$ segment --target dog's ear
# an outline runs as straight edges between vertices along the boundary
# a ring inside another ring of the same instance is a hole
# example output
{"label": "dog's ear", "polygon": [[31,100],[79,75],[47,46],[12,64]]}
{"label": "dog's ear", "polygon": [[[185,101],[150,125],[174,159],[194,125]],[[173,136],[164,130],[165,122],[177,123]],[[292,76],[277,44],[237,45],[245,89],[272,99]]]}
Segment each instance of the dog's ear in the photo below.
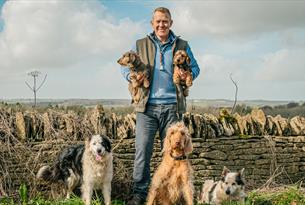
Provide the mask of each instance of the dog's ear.
{"label": "dog's ear", "polygon": [[165,140],[164,138],[162,153],[169,152],[171,148],[171,138],[172,134],[168,134],[170,135],[166,135]]}
{"label": "dog's ear", "polygon": [[244,172],[245,168],[243,168],[238,172],[238,176],[239,174],[242,178],[244,176]]}
{"label": "dog's ear", "polygon": [[225,165],[222,172],[222,177],[225,177],[230,171]]}
{"label": "dog's ear", "polygon": [[169,152],[171,148],[171,137],[174,133],[174,128],[171,126],[167,129],[166,136],[164,139],[162,153],[167,152]]}
{"label": "dog's ear", "polygon": [[241,169],[237,174],[236,179],[237,184],[242,186],[245,185],[244,176],[243,177],[244,169],[245,168]]}
{"label": "dog's ear", "polygon": [[129,54],[129,63],[131,64],[135,62],[137,55],[134,51],[130,51]]}
{"label": "dog's ear", "polygon": [[188,133],[184,133],[186,134],[186,141],[184,149],[185,154],[188,154],[192,152],[193,150],[192,140]]}
{"label": "dog's ear", "polygon": [[90,142],[92,138],[92,135],[88,135],[90,136],[85,136],[85,145],[88,146],[90,145]]}
{"label": "dog's ear", "polygon": [[110,139],[106,136],[105,135],[101,135],[102,137],[103,143],[102,143],[105,148],[107,152],[111,152],[111,143]]}
{"label": "dog's ear", "polygon": [[190,64],[190,58],[187,54],[186,58],[186,62],[189,67]]}
{"label": "dog's ear", "polygon": [[90,135],[86,137],[85,136],[85,141],[90,142],[93,136],[94,135]]}

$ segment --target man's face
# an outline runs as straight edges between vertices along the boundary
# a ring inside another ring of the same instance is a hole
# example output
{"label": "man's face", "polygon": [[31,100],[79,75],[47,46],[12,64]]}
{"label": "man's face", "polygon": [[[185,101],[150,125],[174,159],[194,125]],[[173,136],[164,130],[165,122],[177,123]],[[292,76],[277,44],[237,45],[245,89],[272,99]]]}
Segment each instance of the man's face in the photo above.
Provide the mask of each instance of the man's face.
{"label": "man's face", "polygon": [[153,18],[151,22],[153,29],[157,37],[162,40],[166,40],[168,37],[171,25],[172,25],[172,21],[169,16],[168,14],[158,11],[157,10],[154,14]]}

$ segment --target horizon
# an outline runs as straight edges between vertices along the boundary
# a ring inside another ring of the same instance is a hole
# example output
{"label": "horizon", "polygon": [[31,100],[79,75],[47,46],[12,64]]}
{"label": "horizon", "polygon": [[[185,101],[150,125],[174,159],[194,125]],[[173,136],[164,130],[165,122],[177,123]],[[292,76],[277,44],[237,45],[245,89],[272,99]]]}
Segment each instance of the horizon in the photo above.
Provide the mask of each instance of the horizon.
{"label": "horizon", "polygon": [[120,67],[116,62],[121,55],[132,48],[137,38],[142,38],[152,31],[150,24],[152,11],[157,7],[162,6],[169,8],[172,14],[174,33],[188,41],[201,70],[200,74],[190,89],[189,99],[234,99],[235,88],[230,79],[230,73],[238,85],[238,99],[243,100],[254,100],[261,99],[269,101],[305,101],[305,31],[305,1],[235,1],[231,2],[217,1],[107,1],[100,0],[82,1],[39,1],[34,3],[30,1],[12,1],[0,0],[0,98],[11,99],[31,99],[33,94],[24,82],[28,82],[31,86],[33,79],[26,74],[32,70],[39,70],[41,74],[38,79],[38,86],[46,73],[47,78],[45,83],[38,92],[37,98],[44,99],[130,99],[127,83],[120,73]]}
{"label": "horizon", "polygon": [[[127,98],[36,98],[37,101],[42,100],[93,100],[91,101],[98,100],[126,100],[131,101],[131,99]],[[256,99],[240,99],[242,100],[237,100],[237,102],[248,101],[259,101],[276,102],[305,102],[305,100],[274,100]],[[226,99],[218,98],[213,99],[207,98],[208,99],[200,98],[188,98],[187,101],[199,100],[202,101],[234,101],[234,99]],[[23,100],[32,101],[35,99],[31,98],[0,98],[0,103],[1,101],[10,100]]]}

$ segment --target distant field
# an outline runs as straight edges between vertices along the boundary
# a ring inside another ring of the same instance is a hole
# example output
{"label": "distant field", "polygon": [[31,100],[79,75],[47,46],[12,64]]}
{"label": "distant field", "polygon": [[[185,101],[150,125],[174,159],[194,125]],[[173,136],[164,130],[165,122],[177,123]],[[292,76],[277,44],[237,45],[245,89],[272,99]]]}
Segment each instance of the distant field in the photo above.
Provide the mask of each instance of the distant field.
{"label": "distant field", "polygon": [[[83,112],[86,108],[91,108],[99,104],[103,106],[106,112],[111,113],[124,114],[133,112],[133,108],[131,104],[129,99],[38,99],[37,104],[38,110],[44,111],[47,108],[51,107],[55,107],[67,109],[74,110],[78,113]],[[236,106],[233,112],[239,113],[241,115],[245,115],[251,112],[253,108],[260,108],[266,113],[264,114],[273,116],[280,115],[283,117],[289,118],[298,115],[305,117],[305,101],[292,102],[288,101],[278,101],[256,100],[246,100],[244,101],[238,101]],[[194,113],[209,113],[213,114],[217,116],[219,114],[219,110],[224,108],[230,111],[231,110],[235,101],[223,99],[215,99],[211,100],[207,99],[194,99],[187,101],[187,111]],[[33,104],[32,99],[0,99],[0,104],[13,107],[21,107],[18,105],[22,105],[23,109],[31,108]]]}
{"label": "distant field", "polygon": [[[79,105],[86,106],[92,106],[97,104],[101,104],[104,106],[130,106],[130,99],[37,99],[38,106],[46,106],[50,105],[67,106]],[[223,99],[191,99],[187,100],[188,106],[195,105],[193,106],[212,107],[229,107],[233,105],[235,101]],[[275,106],[280,105],[287,104],[291,101],[278,101],[256,100],[245,100],[243,101],[238,101],[237,104],[241,104],[249,106]],[[9,104],[13,104],[17,103],[24,104],[32,104],[34,99],[0,99],[0,102],[5,102]],[[305,102],[301,101],[300,104]]]}

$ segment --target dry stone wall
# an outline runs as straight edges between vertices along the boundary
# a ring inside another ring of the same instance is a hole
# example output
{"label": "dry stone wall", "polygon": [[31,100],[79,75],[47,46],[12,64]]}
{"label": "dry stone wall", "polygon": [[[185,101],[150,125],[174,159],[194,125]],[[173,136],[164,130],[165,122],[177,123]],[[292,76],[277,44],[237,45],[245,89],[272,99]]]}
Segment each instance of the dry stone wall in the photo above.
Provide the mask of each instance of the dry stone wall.
{"label": "dry stone wall", "polygon": [[[194,151],[189,157],[193,165],[195,178],[194,182],[197,188],[208,178],[218,179],[224,165],[233,170],[245,169],[248,188],[258,187],[267,182],[273,175],[277,177],[271,182],[282,183],[293,183],[297,181],[304,180],[305,172],[305,118],[298,116],[290,119],[286,119],[279,116],[274,117],[265,115],[261,110],[255,110],[250,114],[243,116],[237,114],[231,115],[224,110],[217,117],[210,114],[201,114],[186,113],[183,118],[191,133],[194,147]],[[82,143],[85,137],[97,133],[107,134],[113,140],[113,147],[115,168],[113,186],[113,196],[119,198],[127,197],[132,181],[132,171],[134,155],[135,115],[131,114],[124,115],[106,114],[100,105],[81,116],[71,111],[66,112],[54,110],[49,110],[45,113],[29,112],[19,112],[1,108],[0,115],[0,193],[12,195],[17,191],[20,184],[24,182],[30,187],[30,194],[35,195],[38,191],[49,195],[51,188],[48,184],[35,180],[35,175],[40,166],[52,163],[60,151],[68,145]],[[161,159],[159,138],[156,137],[152,162],[152,173],[159,163]]]}
{"label": "dry stone wall", "polygon": [[[135,135],[135,128],[136,118],[135,114],[117,115],[115,113],[107,114],[104,111],[102,106],[97,106],[93,109],[89,109],[85,114],[79,115],[74,111],[70,110],[66,111],[50,109],[43,113],[39,113],[35,110],[22,112],[9,109],[0,108],[0,138],[3,142],[7,136],[15,137],[20,141],[40,141],[54,139],[82,140],[86,137],[94,133],[102,133],[107,135],[112,139],[133,138]],[[237,114],[230,115],[227,110],[222,110],[218,117],[211,114],[202,114],[186,113],[183,118],[191,133],[192,137],[206,139],[210,139],[222,137],[239,136],[262,136],[266,135],[279,136],[294,136],[305,135],[305,118],[300,116],[296,116],[290,119],[283,118],[279,115],[274,117],[270,116],[266,116],[262,110],[257,109],[244,116]]]}
{"label": "dry stone wall", "polygon": [[[205,179],[210,178],[219,179],[224,165],[233,170],[239,170],[245,167],[245,173],[248,189],[256,188],[262,185],[275,174],[281,174],[273,180],[274,183],[286,183],[290,184],[304,179],[305,173],[305,136],[290,137],[268,136],[263,137],[259,136],[254,136],[250,138],[244,138],[236,137],[211,139],[193,138],[194,151],[189,157],[193,166],[195,179],[194,183],[198,190]],[[42,165],[51,164],[62,149],[70,144],[84,143],[81,141],[74,141],[52,140],[54,141],[34,142],[26,143],[17,145],[12,149],[2,146],[0,153],[2,157],[1,162],[1,169],[6,171],[1,176],[2,191],[9,194],[15,193],[21,183],[26,183],[30,188],[30,193],[34,195],[41,192],[49,196],[51,187],[47,184],[43,182],[35,180],[35,175],[37,171]],[[123,198],[127,196],[132,182],[132,171],[134,156],[134,139],[114,140],[114,168],[113,195],[117,198]],[[154,170],[158,165],[161,159],[160,146],[160,140],[156,139],[153,157],[151,165],[152,175]]]}

